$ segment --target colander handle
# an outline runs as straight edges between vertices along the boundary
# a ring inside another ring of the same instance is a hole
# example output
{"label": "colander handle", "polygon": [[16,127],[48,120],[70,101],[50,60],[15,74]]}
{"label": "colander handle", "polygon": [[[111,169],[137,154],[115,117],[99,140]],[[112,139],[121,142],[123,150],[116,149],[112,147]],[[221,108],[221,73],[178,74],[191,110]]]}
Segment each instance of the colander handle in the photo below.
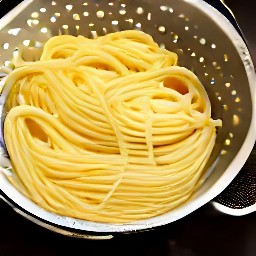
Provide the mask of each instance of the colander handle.
{"label": "colander handle", "polygon": [[229,7],[224,3],[224,0],[203,0],[206,2],[216,9],[226,17],[235,28],[238,32],[246,44],[246,42],[245,38],[233,13]]}

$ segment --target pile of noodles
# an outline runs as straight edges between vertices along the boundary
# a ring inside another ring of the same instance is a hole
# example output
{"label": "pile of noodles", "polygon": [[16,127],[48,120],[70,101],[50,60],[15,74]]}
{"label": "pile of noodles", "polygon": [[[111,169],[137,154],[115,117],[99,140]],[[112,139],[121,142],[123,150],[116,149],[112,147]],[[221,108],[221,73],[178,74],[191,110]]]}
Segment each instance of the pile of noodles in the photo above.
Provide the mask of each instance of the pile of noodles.
{"label": "pile of noodles", "polygon": [[127,31],[113,33],[94,39],[64,35],[51,38],[45,44],[40,60],[35,62],[22,62],[9,76],[6,82],[13,85],[6,105],[8,113],[4,123],[4,137],[13,168],[14,175],[9,178],[20,191],[46,210],[70,217],[100,222],[123,223],[152,217],[167,212],[185,202],[198,187],[206,164],[211,154],[216,139],[216,127],[221,125],[221,120],[212,120],[211,115],[211,106],[206,92],[196,75],[187,69],[177,65],[177,55],[158,46],[149,35],[139,31]]}

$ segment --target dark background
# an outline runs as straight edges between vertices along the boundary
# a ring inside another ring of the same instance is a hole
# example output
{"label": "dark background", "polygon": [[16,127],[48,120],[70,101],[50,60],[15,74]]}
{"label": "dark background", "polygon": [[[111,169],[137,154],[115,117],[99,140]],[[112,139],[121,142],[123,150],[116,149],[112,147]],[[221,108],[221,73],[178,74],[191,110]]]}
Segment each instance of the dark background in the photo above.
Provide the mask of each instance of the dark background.
{"label": "dark background", "polygon": [[[256,256],[256,213],[252,213],[248,215],[239,217],[229,216],[216,211],[210,203],[200,208],[199,210],[180,220],[160,228],[142,233],[118,236],[111,240],[107,241],[93,241],[67,237],[45,229],[31,222],[17,214],[5,203],[0,201],[0,256],[6,256],[13,255],[17,256],[42,255],[46,256],[57,255],[118,255],[163,256],[167,255],[176,256],[210,256],[214,255],[251,256]],[[225,0],[226,4],[231,8],[245,37],[255,65],[256,67],[256,16],[254,0]],[[0,17],[21,1],[12,0],[0,0]],[[245,165],[241,171],[251,170],[255,171],[256,155],[255,147]],[[217,2],[213,0],[207,2]]]}

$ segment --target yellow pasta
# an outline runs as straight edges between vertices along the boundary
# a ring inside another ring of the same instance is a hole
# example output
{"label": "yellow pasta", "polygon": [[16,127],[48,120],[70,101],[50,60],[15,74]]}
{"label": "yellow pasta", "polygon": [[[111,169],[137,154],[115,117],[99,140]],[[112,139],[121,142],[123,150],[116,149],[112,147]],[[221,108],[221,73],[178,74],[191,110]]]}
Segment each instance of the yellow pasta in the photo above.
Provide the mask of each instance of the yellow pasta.
{"label": "yellow pasta", "polygon": [[138,31],[129,30],[110,34],[94,39],[65,35],[53,37],[46,42],[40,60],[35,62],[17,62],[17,67],[9,76],[6,82],[13,85],[6,104],[8,113],[4,123],[4,137],[13,168],[14,176],[10,179],[18,189],[36,203],[47,210],[63,215],[97,222],[124,223],[145,219],[165,213],[184,203],[199,186],[216,139],[216,127],[222,125],[221,120],[212,120],[211,115],[211,106],[206,91],[194,73],[183,67],[177,66],[177,54],[160,48],[148,34]]}

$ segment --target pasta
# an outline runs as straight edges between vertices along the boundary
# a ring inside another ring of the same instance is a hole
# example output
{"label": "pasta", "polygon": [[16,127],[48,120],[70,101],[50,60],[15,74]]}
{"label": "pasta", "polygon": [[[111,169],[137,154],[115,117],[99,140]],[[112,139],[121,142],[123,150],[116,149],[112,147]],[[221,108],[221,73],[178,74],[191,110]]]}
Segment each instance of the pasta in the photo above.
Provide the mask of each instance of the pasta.
{"label": "pasta", "polygon": [[206,92],[196,75],[184,67],[178,66],[176,53],[160,48],[148,34],[140,31],[127,30],[113,33],[94,39],[66,35],[56,36],[46,41],[39,61],[31,62],[17,61],[16,68],[8,77],[6,83],[12,83],[12,88],[6,104],[7,114],[4,124],[4,138],[12,164],[14,175],[9,178],[18,189],[37,204],[49,211],[71,217],[93,221],[113,223],[123,223],[140,220],[156,216],[171,210],[185,202],[200,185],[206,164],[211,154],[216,138],[216,127],[221,126],[221,120],[212,120],[211,115],[211,106]]}

